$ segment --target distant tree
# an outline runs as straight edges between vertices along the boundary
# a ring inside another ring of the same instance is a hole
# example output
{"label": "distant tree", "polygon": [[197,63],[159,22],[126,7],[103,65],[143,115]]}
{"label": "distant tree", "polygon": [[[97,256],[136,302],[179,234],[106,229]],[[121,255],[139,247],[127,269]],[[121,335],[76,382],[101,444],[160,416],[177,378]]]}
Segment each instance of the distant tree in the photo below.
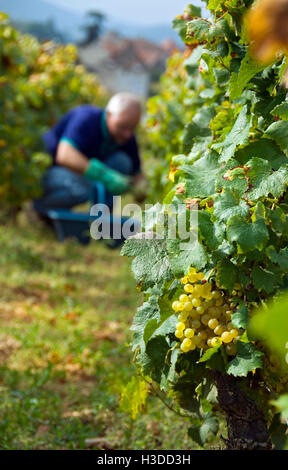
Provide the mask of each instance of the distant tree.
{"label": "distant tree", "polygon": [[87,20],[87,24],[84,25],[81,29],[84,31],[85,35],[84,39],[80,43],[80,45],[86,46],[87,45],[98,40],[102,32],[104,23],[106,20],[106,15],[98,11],[97,11],[92,10],[87,12],[86,16]]}

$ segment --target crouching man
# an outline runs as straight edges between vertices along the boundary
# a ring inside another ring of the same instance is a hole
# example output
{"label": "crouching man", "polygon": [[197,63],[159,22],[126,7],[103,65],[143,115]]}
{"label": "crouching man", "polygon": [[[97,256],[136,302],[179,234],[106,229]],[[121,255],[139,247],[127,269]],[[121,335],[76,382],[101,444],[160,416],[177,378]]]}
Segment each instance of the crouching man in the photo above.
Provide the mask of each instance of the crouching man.
{"label": "crouching man", "polygon": [[119,195],[129,191],[133,192],[137,202],[142,202],[146,196],[146,181],[141,168],[141,163],[137,141],[134,133],[141,118],[141,104],[135,96],[129,93],[118,93],[111,98],[105,109],[90,105],[81,105],[70,110],[44,137],[45,149],[53,157],[53,164],[46,172],[43,179],[43,197],[34,201],[34,208],[39,214],[44,213],[47,209],[60,208],[71,208],[82,203],[93,200],[93,190],[95,193],[95,182],[100,182],[106,187],[106,202],[111,208],[113,195]]}

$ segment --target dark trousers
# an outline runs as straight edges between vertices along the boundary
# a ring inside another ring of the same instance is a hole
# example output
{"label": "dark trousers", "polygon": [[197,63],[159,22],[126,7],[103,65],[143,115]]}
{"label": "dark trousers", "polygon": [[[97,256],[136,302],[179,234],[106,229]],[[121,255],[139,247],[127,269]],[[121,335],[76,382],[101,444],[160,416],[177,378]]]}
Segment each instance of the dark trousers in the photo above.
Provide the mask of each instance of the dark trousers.
{"label": "dark trousers", "polygon": [[[95,188],[96,184],[82,175],[61,166],[53,166],[48,169],[44,175],[42,184],[43,186],[43,197],[34,201],[34,206],[35,210],[41,213],[45,213],[49,209],[64,208],[69,209],[75,206],[89,201],[94,203]],[[125,175],[131,175],[133,170],[132,163],[130,157],[123,152],[117,152],[104,161],[107,166]],[[111,207],[113,199],[113,195],[106,191],[106,204]]]}

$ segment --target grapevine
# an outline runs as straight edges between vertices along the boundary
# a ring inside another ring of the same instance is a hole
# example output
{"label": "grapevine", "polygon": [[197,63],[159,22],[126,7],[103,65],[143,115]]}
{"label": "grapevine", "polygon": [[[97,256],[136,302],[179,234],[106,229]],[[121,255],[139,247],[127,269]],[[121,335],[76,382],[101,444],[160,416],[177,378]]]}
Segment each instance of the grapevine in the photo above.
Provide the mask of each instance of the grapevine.
{"label": "grapevine", "polygon": [[6,14],[0,12],[0,148],[2,159],[2,163],[0,171],[0,192],[2,209],[20,207],[25,202],[41,194],[41,177],[46,169],[51,163],[50,158],[45,152],[42,136],[62,115],[72,107],[81,104],[88,103],[102,105],[106,99],[106,93],[93,75],[86,72],[83,66],[77,64],[77,49],[74,45],[57,46],[51,42],[40,43],[32,36],[20,34],[16,29],[12,27]]}
{"label": "grapevine", "polygon": [[[132,346],[140,373],[151,380],[178,406],[190,413],[191,421],[188,432],[192,439],[205,448],[219,431],[222,411],[227,421],[227,447],[233,449],[260,449],[283,448],[287,443],[287,427],[275,409],[275,399],[287,390],[287,365],[284,360],[286,322],[282,320],[284,331],[278,342],[278,349],[283,353],[277,359],[264,338],[257,337],[251,327],[259,309],[265,308],[287,288],[288,242],[288,151],[287,128],[288,112],[286,82],[287,59],[281,52],[268,55],[270,62],[255,62],[247,33],[246,16],[253,2],[249,0],[210,0],[207,5],[211,15],[210,19],[202,18],[200,9],[191,5],[175,19],[174,26],[186,45],[184,66],[187,76],[179,72],[186,84],[187,102],[191,96],[191,83],[201,99],[193,99],[177,129],[176,153],[173,157],[168,144],[167,154],[170,170],[165,170],[169,180],[161,202],[177,208],[185,205],[187,217],[197,204],[197,239],[189,250],[181,250],[182,239],[169,237],[169,224],[165,218],[162,238],[145,237],[145,233],[127,240],[121,254],[134,258],[132,265],[138,288],[144,295],[144,302],[135,315],[132,327],[134,337]],[[155,148],[158,138],[162,153],[167,119],[164,115],[162,132],[160,119],[153,143]],[[175,102],[171,99],[168,106],[181,107],[186,100],[175,93]],[[273,433],[276,424],[283,435],[280,440]],[[163,99],[164,91],[160,89],[160,95],[154,101]],[[276,324],[278,313],[273,309]],[[164,210],[156,205],[155,212]],[[157,224],[151,229],[157,231]]]}

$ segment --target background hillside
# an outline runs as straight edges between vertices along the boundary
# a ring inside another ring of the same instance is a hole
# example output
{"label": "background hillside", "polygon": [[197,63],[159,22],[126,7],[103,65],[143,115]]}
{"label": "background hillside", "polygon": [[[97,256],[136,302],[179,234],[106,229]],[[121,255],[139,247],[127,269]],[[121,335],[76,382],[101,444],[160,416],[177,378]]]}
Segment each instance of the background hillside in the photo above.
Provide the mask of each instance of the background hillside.
{"label": "background hillside", "polygon": [[[50,3],[44,0],[16,0],[0,0],[0,10],[10,15],[11,19],[17,22],[46,22],[52,19],[56,29],[64,36],[67,42],[73,42],[81,40],[81,27],[85,22],[85,15]],[[114,30],[128,38],[139,37],[158,43],[168,38],[172,39],[179,44],[178,36],[173,30],[171,24],[158,24],[146,26],[117,21],[107,18],[105,25],[105,30]]]}

